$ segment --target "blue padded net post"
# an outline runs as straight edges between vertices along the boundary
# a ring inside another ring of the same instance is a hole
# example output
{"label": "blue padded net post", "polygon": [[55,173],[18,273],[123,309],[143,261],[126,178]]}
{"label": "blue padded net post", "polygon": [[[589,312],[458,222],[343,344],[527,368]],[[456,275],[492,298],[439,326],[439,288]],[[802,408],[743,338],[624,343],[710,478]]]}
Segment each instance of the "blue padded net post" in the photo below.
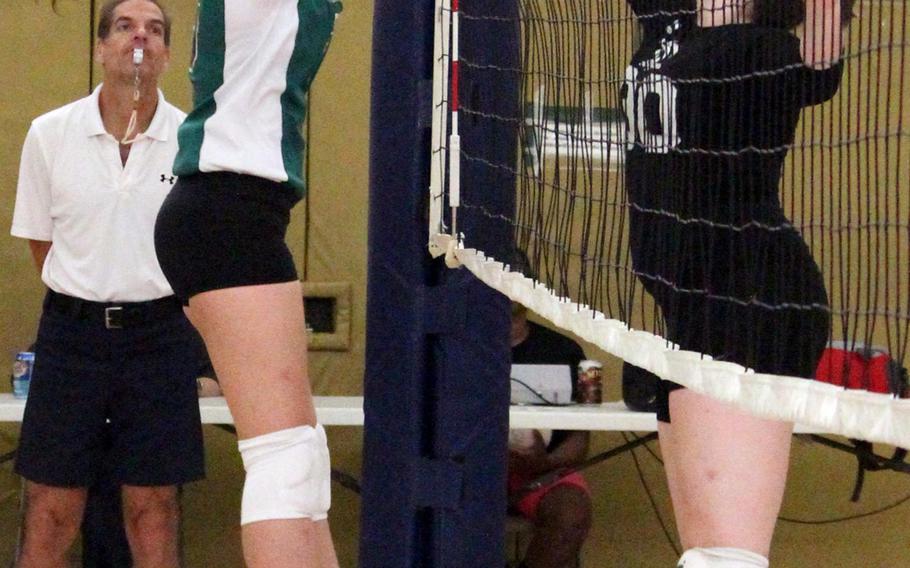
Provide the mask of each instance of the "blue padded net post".
{"label": "blue padded net post", "polygon": [[[375,0],[371,117],[371,158],[364,450],[360,564],[363,568],[494,566],[503,564],[503,529],[506,505],[505,464],[508,422],[509,324],[508,299],[484,286],[465,269],[449,270],[427,253],[427,195],[429,164],[434,5],[433,1]],[[511,248],[511,229],[497,220],[513,212],[513,175],[494,174],[463,161],[463,185],[477,189],[479,209],[460,213],[460,223],[485,240],[478,244],[501,255]],[[515,125],[473,127],[470,117],[462,121],[462,136],[495,160],[514,160]],[[472,31],[497,43],[477,44],[464,52],[466,57],[497,59],[501,65],[514,57],[516,29]],[[496,94],[466,83],[461,91],[482,107],[499,104]],[[505,2],[475,0],[476,10],[498,11]],[[504,93],[517,93],[517,85],[499,85]]]}

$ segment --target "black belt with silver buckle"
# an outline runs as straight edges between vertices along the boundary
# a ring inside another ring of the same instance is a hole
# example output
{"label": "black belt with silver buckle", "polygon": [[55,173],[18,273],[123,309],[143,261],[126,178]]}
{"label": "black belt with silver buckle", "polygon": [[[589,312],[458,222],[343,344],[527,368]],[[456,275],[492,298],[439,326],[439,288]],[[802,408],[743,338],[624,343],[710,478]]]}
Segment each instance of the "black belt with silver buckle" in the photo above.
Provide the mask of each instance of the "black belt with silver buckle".
{"label": "black belt with silver buckle", "polygon": [[49,290],[44,303],[45,309],[75,319],[98,322],[108,329],[119,329],[146,324],[162,319],[170,317],[177,313],[182,312],[182,304],[174,295],[158,299],[142,302],[107,303],[90,301],[62,294]]}

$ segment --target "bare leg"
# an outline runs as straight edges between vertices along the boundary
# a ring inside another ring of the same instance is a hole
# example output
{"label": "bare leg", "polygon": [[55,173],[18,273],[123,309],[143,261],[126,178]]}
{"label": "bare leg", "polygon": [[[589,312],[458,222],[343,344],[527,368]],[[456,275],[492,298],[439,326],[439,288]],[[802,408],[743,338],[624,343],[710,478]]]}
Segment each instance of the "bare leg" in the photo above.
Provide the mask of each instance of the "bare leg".
{"label": "bare leg", "polygon": [[672,391],[670,398],[671,424],[660,424],[660,441],[676,518],[683,548],[704,547],[729,547],[745,549],[767,557],[785,487],[792,431],[792,423],[761,419],[742,412],[729,405],[685,389]]}
{"label": "bare leg", "polygon": [[524,562],[528,568],[571,568],[575,566],[577,557],[590,529],[592,520],[592,509],[590,497],[579,488],[564,485],[556,487],[545,495],[538,507],[534,533],[527,550]]}
{"label": "bare leg", "polygon": [[[188,315],[203,337],[233,416],[240,439],[245,439],[298,426],[315,424],[315,412],[307,373],[306,340],[301,287],[298,281],[278,284],[241,287],[205,292],[191,298]],[[242,526],[244,554],[249,567],[258,568],[298,566],[310,568],[337,567],[337,562],[327,520],[315,522],[308,519],[294,519],[255,522]]]}
{"label": "bare leg", "polygon": [[177,498],[177,488],[173,486],[151,487],[123,486],[123,495],[125,528],[133,558],[135,568],[177,568],[179,564],[179,506]]}
{"label": "bare leg", "polygon": [[84,488],[66,488],[49,486],[26,481],[26,498],[22,546],[17,563],[17,568],[64,568],[68,565],[67,554],[79,531],[88,491]]}

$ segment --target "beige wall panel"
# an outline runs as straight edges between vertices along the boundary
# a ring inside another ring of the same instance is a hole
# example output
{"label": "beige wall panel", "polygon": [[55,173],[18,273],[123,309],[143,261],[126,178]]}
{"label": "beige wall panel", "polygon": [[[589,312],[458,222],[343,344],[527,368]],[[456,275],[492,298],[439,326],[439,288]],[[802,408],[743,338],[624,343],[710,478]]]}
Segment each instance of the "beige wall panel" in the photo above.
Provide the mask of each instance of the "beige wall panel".
{"label": "beige wall panel", "polygon": [[[345,352],[311,352],[311,375],[316,392],[320,394],[359,394],[362,390],[365,325],[367,236],[370,45],[372,18],[372,2],[347,2],[336,23],[336,32],[325,61],[315,83],[311,98],[309,166],[311,187],[305,204],[309,214],[309,228],[306,245],[306,280],[311,281],[343,281],[352,283],[352,348]],[[293,243],[297,235],[293,229],[288,241]]]}
{"label": "beige wall panel", "polygon": [[[303,277],[303,243],[306,257],[305,278],[315,282],[349,282],[351,286],[351,342],[349,351],[310,351],[310,378],[317,395],[358,395],[362,393],[365,340],[370,67],[373,5],[371,0],[347,0],[336,24],[336,33],[314,86],[310,99],[309,193],[305,203],[309,219],[307,238],[303,237],[302,208],[298,207],[288,239]],[[358,552],[360,501],[359,496],[333,483],[332,529],[341,566],[355,567]],[[334,467],[359,478],[361,466],[362,428],[331,428],[329,438]]]}
{"label": "beige wall panel", "polygon": [[86,93],[88,88],[88,38],[86,28],[89,16],[84,4],[64,2],[58,7],[59,16],[54,16],[48,4],[44,6],[25,0],[0,2],[0,74],[3,86],[0,90],[0,130],[3,134],[3,141],[0,145],[0,276],[0,351],[3,368],[7,368],[15,352],[25,347],[33,340],[40,308],[42,287],[25,242],[9,237],[21,146],[32,118]]}
{"label": "beige wall panel", "polygon": [[[54,16],[48,5],[43,6],[27,0],[0,1],[0,131],[4,135],[0,147],[0,299],[0,390],[9,391],[8,372],[15,352],[24,349],[34,338],[42,294],[42,286],[25,242],[9,237],[21,146],[32,118],[88,91],[88,37],[84,22],[88,21],[87,4],[65,2],[58,8],[59,16]],[[5,472],[0,477],[0,525],[4,533],[0,540],[0,563],[12,558],[18,517],[18,478]],[[18,438],[18,425],[0,425],[0,452],[15,448]]]}

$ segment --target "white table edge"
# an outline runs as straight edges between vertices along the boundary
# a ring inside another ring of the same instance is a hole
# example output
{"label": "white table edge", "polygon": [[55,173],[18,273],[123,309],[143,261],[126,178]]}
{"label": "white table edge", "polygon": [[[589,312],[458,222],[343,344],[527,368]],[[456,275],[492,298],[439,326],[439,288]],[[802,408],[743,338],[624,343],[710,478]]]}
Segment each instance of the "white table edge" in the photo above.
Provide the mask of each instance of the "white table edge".
{"label": "white table edge", "polygon": [[[522,428],[604,431],[655,431],[658,421],[653,413],[631,411],[620,401],[611,401],[598,405],[579,405],[552,407],[540,406],[510,406],[510,428]],[[314,400],[318,422],[326,426],[364,426],[363,396],[315,396]],[[224,397],[207,397],[200,399],[200,413],[203,424],[233,424],[233,419]],[[0,393],[0,422],[21,422],[25,405],[24,400],[14,398],[11,393]],[[797,425],[796,433],[821,433],[818,429]]]}

